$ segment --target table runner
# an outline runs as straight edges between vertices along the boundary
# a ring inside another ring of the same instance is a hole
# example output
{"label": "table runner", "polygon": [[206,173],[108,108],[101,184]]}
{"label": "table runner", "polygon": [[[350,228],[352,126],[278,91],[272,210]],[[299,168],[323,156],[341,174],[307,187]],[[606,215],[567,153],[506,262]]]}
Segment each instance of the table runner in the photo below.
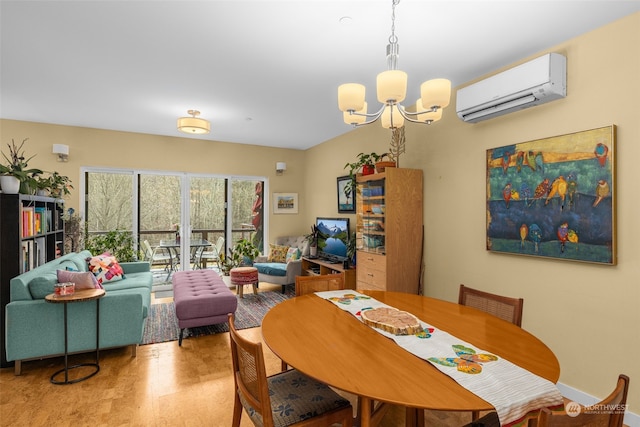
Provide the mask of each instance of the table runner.
{"label": "table runner", "polygon": [[[372,328],[391,339],[407,351],[427,361],[467,389],[494,406],[502,426],[516,426],[525,423],[531,414],[544,407],[555,408],[563,405],[563,399],[555,384],[518,366],[499,356],[491,354],[430,325],[418,319],[425,332],[417,335],[396,335],[377,328]],[[316,292],[316,295],[333,303],[338,307],[352,314],[361,321],[360,312],[364,310],[383,307],[391,307],[366,295],[353,291],[337,291]]]}

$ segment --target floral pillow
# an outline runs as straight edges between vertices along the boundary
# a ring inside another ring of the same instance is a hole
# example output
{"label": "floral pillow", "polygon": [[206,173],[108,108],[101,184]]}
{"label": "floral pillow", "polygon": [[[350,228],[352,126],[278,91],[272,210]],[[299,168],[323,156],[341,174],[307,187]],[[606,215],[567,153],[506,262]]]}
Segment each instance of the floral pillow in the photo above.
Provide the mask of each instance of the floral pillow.
{"label": "floral pillow", "polygon": [[117,261],[115,257],[107,253],[105,253],[100,255],[88,258],[87,257],[88,269],[96,278],[99,284],[103,284],[108,282],[112,282],[122,280],[124,276],[123,270]]}
{"label": "floral pillow", "polygon": [[286,258],[289,247],[272,244],[270,244],[270,248],[267,261],[269,262],[284,263],[286,262]]}
{"label": "floral pillow", "polygon": [[287,252],[285,260],[286,263],[296,260],[300,259],[301,255],[301,252],[299,248],[295,247],[290,247]]}
{"label": "floral pillow", "polygon": [[57,279],[58,283],[62,283],[69,282],[74,283],[77,290],[82,289],[101,289],[103,288],[94,275],[90,272],[80,272],[68,270],[57,270]]}

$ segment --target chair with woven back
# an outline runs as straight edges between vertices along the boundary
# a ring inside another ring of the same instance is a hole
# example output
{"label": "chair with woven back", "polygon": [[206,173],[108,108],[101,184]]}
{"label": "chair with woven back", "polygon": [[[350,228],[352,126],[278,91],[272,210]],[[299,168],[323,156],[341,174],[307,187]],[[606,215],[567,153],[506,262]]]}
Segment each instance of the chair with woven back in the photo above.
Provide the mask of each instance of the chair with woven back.
{"label": "chair with woven back", "polygon": [[234,315],[229,313],[229,324],[235,391],[232,427],[239,427],[243,408],[256,426],[272,427],[277,426],[330,426],[338,422],[344,427],[351,427],[353,422],[353,411],[350,402],[339,395],[329,387],[293,369],[267,376],[262,346],[262,342],[253,342],[239,335],[234,324]]}
{"label": "chair with woven back", "polygon": [[490,293],[474,289],[461,284],[460,286],[458,304],[472,307],[493,315],[521,327],[522,320],[523,306],[524,302],[522,298],[514,298]]}
{"label": "chair with woven back", "polygon": [[539,415],[537,425],[539,427],[576,427],[597,426],[622,427],[626,405],[629,383],[629,377],[620,373],[615,389],[611,393],[611,394],[597,404],[586,407],[568,406],[565,403],[565,411],[561,412],[552,412],[544,407]]}
{"label": "chair with woven back", "polygon": [[[537,419],[537,427],[622,427],[626,405],[630,377],[620,374],[615,389],[603,400],[593,405],[585,407],[576,403],[565,403],[564,411],[552,411],[547,408],[542,408]],[[464,427],[499,427],[500,423],[496,412],[490,412],[481,418]]]}
{"label": "chair with woven back", "polygon": [[298,296],[316,292],[335,290],[340,290],[344,289],[344,280],[342,274],[327,274],[323,275],[303,276],[296,276],[295,283],[295,295]]}
{"label": "chair with woven back", "polygon": [[[524,302],[522,298],[516,298],[504,296],[474,289],[461,284],[459,290],[458,304],[478,309],[512,323],[520,327],[522,322],[523,304]],[[472,411],[472,420],[477,420],[479,417],[479,411]]]}

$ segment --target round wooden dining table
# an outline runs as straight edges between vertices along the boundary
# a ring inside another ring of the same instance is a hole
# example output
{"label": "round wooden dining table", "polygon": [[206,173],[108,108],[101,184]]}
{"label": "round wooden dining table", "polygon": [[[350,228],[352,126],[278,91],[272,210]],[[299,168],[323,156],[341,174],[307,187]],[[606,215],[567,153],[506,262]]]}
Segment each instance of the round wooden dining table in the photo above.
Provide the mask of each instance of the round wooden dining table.
{"label": "round wooden dining table", "polygon": [[[379,419],[371,412],[372,402],[390,403],[407,407],[407,425],[417,425],[420,418],[417,410],[424,409],[454,411],[484,411],[493,409],[492,405],[469,391],[426,361],[408,352],[389,339],[330,302],[312,293],[285,301],[268,311],[262,322],[262,332],[265,343],[283,361],[307,375],[336,388],[359,396],[360,406],[359,410],[360,426],[365,427],[378,424]],[[497,355],[537,375],[555,383],[559,379],[560,369],[556,356],[542,341],[522,328],[476,309],[437,299],[404,293],[376,291],[359,291],[385,304],[413,314],[423,321],[481,349]]]}

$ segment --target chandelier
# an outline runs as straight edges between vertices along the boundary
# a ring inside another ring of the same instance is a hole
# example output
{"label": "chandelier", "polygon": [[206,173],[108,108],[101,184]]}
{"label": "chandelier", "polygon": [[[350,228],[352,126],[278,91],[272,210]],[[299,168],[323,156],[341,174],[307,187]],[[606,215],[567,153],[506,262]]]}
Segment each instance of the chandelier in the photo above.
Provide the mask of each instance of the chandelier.
{"label": "chandelier", "polygon": [[343,113],[344,122],[355,126],[370,124],[381,118],[382,127],[392,129],[404,127],[405,120],[417,123],[430,124],[442,118],[442,109],[449,105],[451,90],[451,81],[441,78],[429,80],[421,84],[421,95],[415,105],[415,111],[407,111],[400,103],[406,99],[407,73],[397,69],[399,50],[398,39],[395,33],[395,7],[401,0],[392,0],[391,35],[386,49],[388,70],[377,75],[377,100],[384,105],[375,113],[367,113],[367,104],[365,100],[365,86],[357,83],[348,83],[340,85],[338,89],[338,98],[339,108]]}
{"label": "chandelier", "polygon": [[204,119],[198,117],[200,114],[200,112],[196,110],[188,110],[187,113],[192,117],[180,117],[177,121],[177,129],[182,132],[190,134],[208,134],[210,131],[210,122]]}

